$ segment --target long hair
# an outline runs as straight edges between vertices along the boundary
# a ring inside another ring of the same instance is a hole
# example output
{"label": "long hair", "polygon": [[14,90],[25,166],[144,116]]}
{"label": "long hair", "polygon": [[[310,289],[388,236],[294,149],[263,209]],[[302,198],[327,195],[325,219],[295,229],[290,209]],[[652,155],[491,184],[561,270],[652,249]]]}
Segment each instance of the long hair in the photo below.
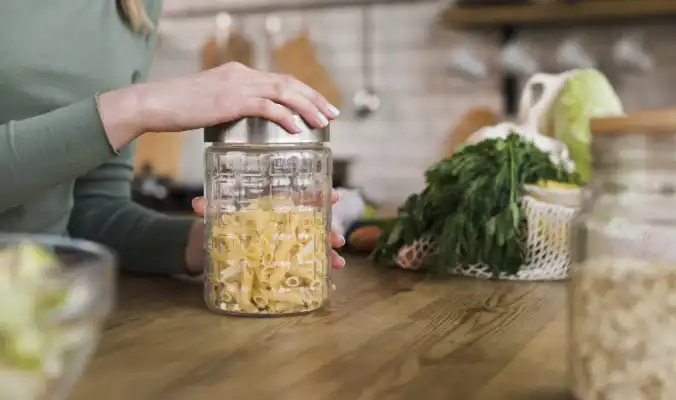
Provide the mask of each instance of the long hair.
{"label": "long hair", "polygon": [[121,9],[123,15],[133,31],[140,34],[145,34],[154,31],[155,25],[148,15],[142,0],[118,0],[118,3]]}

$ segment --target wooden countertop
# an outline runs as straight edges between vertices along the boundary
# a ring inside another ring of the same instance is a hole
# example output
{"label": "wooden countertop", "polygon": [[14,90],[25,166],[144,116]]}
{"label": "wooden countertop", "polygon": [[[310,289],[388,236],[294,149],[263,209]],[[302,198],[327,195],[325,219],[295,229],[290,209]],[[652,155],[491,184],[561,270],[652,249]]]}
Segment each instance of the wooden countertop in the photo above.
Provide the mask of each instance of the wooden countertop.
{"label": "wooden countertop", "polygon": [[348,257],[348,268],[333,275],[338,288],[329,311],[305,317],[260,319],[224,317],[209,313],[203,305],[200,285],[159,278],[126,277],[121,280],[119,309],[110,320],[97,354],[71,400],[213,400],[229,398],[240,400],[406,400],[420,397],[430,400],[531,400],[568,399],[565,390],[565,284],[481,281],[457,278],[441,281],[429,281],[421,274],[375,270],[365,259]]}

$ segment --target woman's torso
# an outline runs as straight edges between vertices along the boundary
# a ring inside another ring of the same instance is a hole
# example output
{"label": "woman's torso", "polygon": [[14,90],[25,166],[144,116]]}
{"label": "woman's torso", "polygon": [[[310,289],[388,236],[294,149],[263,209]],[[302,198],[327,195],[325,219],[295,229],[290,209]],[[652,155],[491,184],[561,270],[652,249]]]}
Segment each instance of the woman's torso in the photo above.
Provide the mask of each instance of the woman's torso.
{"label": "woman's torso", "polygon": [[[4,3],[0,15],[0,123],[32,117],[67,105],[101,92],[124,86],[146,79],[152,50],[151,36],[137,35],[128,28],[118,10],[117,2],[113,0],[23,0]],[[18,232],[65,233],[73,202],[73,179],[46,191],[30,201],[0,214],[0,231]],[[155,18],[160,14],[161,0],[145,0],[146,8]],[[22,171],[23,175],[32,171]]]}

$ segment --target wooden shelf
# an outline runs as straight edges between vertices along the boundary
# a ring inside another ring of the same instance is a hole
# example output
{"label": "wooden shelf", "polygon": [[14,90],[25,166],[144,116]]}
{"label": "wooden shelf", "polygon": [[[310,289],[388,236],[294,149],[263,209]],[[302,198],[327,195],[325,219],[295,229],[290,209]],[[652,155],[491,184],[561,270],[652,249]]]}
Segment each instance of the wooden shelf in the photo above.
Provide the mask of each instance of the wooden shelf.
{"label": "wooden shelf", "polygon": [[[220,12],[226,12],[234,15],[249,14],[266,14],[284,12],[360,7],[383,5],[398,5],[428,3],[436,2],[439,0],[245,0],[222,0],[218,1],[210,0],[191,0],[182,2],[189,5],[166,6],[162,18],[173,19],[211,17]],[[182,3],[176,0],[175,4]]]}
{"label": "wooden shelf", "polygon": [[458,28],[486,27],[510,25],[524,26],[557,23],[563,24],[580,23],[597,23],[631,21],[650,18],[676,17],[676,0],[583,0],[578,3],[525,4],[475,7],[456,7],[450,8],[443,13],[441,18],[445,26]]}

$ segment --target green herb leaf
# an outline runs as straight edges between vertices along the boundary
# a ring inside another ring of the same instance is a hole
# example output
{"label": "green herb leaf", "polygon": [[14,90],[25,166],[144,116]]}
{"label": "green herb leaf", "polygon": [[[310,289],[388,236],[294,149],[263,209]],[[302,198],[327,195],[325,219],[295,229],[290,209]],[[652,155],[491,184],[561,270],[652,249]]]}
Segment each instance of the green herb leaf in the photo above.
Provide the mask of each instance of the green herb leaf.
{"label": "green herb leaf", "polygon": [[526,250],[526,219],[521,199],[525,192],[525,185],[547,180],[580,184],[578,174],[569,174],[559,166],[551,162],[549,155],[524,138],[512,133],[505,139],[489,139],[476,144],[462,146],[453,156],[430,167],[425,174],[427,186],[421,193],[410,196],[399,211],[396,224],[392,224],[379,239],[374,254],[376,261],[391,266],[401,247],[413,243],[422,236],[430,235],[436,239],[438,244],[435,254],[430,255],[424,265],[430,273],[446,273],[455,266],[482,263],[488,265],[495,276],[505,273],[516,274],[524,261]]}

